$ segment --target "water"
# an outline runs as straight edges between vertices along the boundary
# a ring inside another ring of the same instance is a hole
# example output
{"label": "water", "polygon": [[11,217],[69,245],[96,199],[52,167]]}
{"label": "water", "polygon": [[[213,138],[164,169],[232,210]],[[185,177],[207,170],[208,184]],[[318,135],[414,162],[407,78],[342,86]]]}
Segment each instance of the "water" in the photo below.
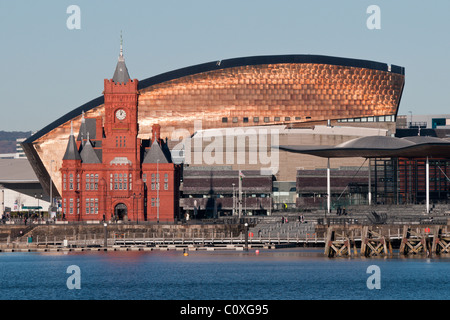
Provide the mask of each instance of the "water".
{"label": "water", "polygon": [[[406,258],[399,257],[387,258],[325,258],[322,249],[276,249],[244,252],[233,251],[191,252],[186,256],[180,251],[121,252],[43,253],[0,253],[0,300],[41,300],[246,300],[379,300],[450,299],[450,258],[440,257],[428,259],[424,257]],[[367,280],[372,274],[366,272],[371,264],[379,267],[381,288],[369,290]],[[71,264],[80,267],[80,289],[68,289],[67,280],[73,274],[66,271]]]}

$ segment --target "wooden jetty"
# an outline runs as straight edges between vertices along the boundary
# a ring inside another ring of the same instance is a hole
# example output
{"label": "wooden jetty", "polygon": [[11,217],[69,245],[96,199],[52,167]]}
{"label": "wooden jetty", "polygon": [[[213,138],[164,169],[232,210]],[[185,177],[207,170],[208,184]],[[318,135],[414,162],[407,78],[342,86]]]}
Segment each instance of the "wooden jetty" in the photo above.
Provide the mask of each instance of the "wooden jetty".
{"label": "wooden jetty", "polygon": [[41,237],[35,236],[30,244],[17,238],[14,242],[8,237],[7,243],[0,243],[0,252],[36,251],[41,252],[64,251],[141,251],[164,250],[203,250],[207,251],[222,250],[275,249],[284,248],[307,247],[324,247],[324,254],[329,257],[353,257],[360,256],[369,257],[382,256],[386,257],[392,256],[394,247],[399,254],[406,256],[419,254],[434,255],[450,253],[450,233],[447,225],[427,225],[415,224],[405,225],[401,224],[383,225],[333,224],[335,225],[318,225],[302,233],[298,231],[299,225],[291,228],[293,232],[268,232],[261,236],[249,237],[242,233],[237,236],[213,233],[208,236],[176,236],[173,232],[171,236],[148,233],[136,233],[110,234],[114,237],[102,237],[98,235],[87,236]]}
{"label": "wooden jetty", "polygon": [[384,235],[379,232],[374,230],[368,226],[364,226],[362,229],[361,248],[361,254],[367,257],[372,256],[384,255],[388,255],[392,254],[392,246],[390,241],[388,237]]}
{"label": "wooden jetty", "polygon": [[450,253],[450,233],[448,230],[447,226],[443,226],[445,227],[435,227],[434,235],[435,234],[437,235],[433,242],[432,247],[432,252],[441,253]]}
{"label": "wooden jetty", "polygon": [[[353,230],[339,230],[339,228],[331,226],[333,227],[329,227],[325,243],[325,253],[328,257],[343,256],[352,255],[353,253],[356,254],[356,246],[354,241],[354,237]],[[353,249],[351,248],[353,243]]]}
{"label": "wooden jetty", "polygon": [[405,225],[401,226],[395,225],[382,225],[338,226],[329,226],[326,230],[325,251],[323,253],[329,257],[356,256],[358,253],[358,243],[359,245],[359,255],[367,257],[376,256],[393,256],[393,242],[398,243],[398,253],[403,256],[422,254],[429,256],[434,255],[450,253],[450,234],[447,225]]}

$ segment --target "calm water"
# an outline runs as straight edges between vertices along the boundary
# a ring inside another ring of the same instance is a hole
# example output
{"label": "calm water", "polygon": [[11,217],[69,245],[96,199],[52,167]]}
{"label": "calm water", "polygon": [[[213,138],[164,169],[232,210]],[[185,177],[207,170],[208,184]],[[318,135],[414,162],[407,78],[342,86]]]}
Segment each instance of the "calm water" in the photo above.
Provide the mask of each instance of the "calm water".
{"label": "calm water", "polygon": [[[261,250],[258,255],[254,250],[247,252],[226,251],[202,252],[190,252],[186,258],[181,251],[59,253],[0,253],[0,300],[40,299],[79,300],[105,299],[136,300],[204,300],[297,300],[302,299],[325,300],[343,299],[347,300],[372,299],[450,299],[450,258],[444,258],[343,258],[329,259],[323,256],[323,249]],[[366,269],[372,265],[378,266],[381,272],[380,277],[381,289],[368,290],[366,282],[369,276]],[[80,289],[68,289],[66,282],[71,275],[66,269],[73,264],[80,268]]]}

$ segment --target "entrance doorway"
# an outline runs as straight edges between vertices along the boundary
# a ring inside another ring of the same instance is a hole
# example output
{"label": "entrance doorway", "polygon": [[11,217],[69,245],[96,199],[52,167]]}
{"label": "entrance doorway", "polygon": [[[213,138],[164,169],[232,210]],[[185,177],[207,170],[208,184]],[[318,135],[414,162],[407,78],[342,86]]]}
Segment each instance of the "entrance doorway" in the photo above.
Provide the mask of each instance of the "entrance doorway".
{"label": "entrance doorway", "polygon": [[124,219],[127,215],[127,207],[125,204],[121,203],[115,206],[115,211],[114,209],[115,216],[117,220],[124,220]]}

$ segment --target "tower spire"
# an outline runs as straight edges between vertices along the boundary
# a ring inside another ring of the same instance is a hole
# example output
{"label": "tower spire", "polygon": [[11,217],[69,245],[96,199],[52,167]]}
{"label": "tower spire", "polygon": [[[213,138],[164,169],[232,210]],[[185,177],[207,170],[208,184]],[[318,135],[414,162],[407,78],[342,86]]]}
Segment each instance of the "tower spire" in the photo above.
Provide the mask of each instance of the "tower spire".
{"label": "tower spire", "polygon": [[121,30],[120,37],[120,57],[123,57],[123,41],[122,32]]}
{"label": "tower spire", "polygon": [[112,79],[115,83],[124,83],[126,84],[130,78],[125,62],[125,60],[123,56],[123,41],[122,32],[121,30],[120,39],[120,51],[118,61],[117,63],[115,72]]}
{"label": "tower spire", "polygon": [[71,130],[67,145],[65,154],[64,155],[63,160],[81,160],[81,159],[76,143],[73,132],[73,123],[71,120]]}

